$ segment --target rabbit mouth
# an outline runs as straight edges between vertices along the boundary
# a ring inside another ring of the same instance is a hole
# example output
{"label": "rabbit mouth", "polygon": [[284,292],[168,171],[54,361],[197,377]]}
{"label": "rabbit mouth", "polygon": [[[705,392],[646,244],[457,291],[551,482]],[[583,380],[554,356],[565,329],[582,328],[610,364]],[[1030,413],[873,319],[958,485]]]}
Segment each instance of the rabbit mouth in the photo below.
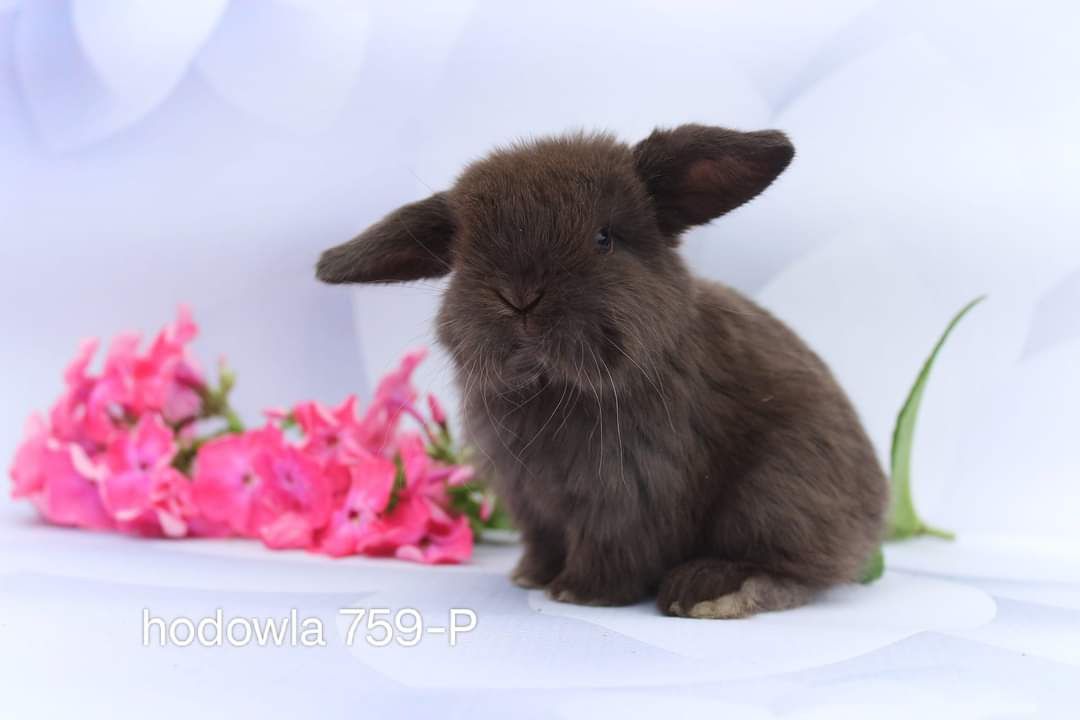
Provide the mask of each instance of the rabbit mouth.
{"label": "rabbit mouth", "polygon": [[514,311],[508,306],[519,299],[508,296],[505,301],[492,292],[489,297],[499,305],[483,325],[468,328],[475,332],[447,332],[457,328],[451,323],[442,324],[440,341],[451,351],[462,377],[472,385],[478,384],[500,394],[532,393],[546,386],[570,386],[591,395],[601,393],[619,379],[630,352],[624,345],[624,332],[608,317],[585,318],[579,313],[567,313],[557,305],[546,305],[547,297],[537,296],[536,309],[526,313]]}
{"label": "rabbit mouth", "polygon": [[521,339],[511,344],[499,365],[498,371],[495,375],[504,389],[515,390],[525,390],[548,381],[550,374],[548,363],[541,348],[537,342],[526,339]]}
{"label": "rabbit mouth", "polygon": [[592,339],[578,336],[568,336],[556,339],[523,338],[513,344],[503,361],[501,375],[508,390],[533,391],[550,386],[570,386],[586,392],[592,393],[609,382],[609,373],[618,376],[619,361],[597,347]]}

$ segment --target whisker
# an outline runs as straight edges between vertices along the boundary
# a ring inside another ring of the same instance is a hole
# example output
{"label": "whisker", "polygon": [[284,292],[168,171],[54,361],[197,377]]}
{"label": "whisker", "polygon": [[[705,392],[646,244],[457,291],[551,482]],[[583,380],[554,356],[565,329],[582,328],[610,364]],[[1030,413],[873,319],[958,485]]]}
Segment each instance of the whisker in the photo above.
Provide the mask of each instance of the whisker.
{"label": "whisker", "polygon": [[574,404],[581,395],[581,372],[583,365],[584,356],[583,347],[583,343],[579,338],[579,362],[576,371],[575,381],[573,385],[574,392],[570,400],[567,404],[563,419],[558,428],[554,431],[553,436],[557,436],[566,424],[573,409]]}
{"label": "whisker", "polygon": [[551,421],[555,416],[569,392],[569,387],[567,384],[564,388],[559,400],[549,416],[532,437],[521,450],[522,454],[537,440]]}
{"label": "whisker", "polygon": [[657,394],[665,410],[669,423],[670,428],[674,432],[675,428],[669,405],[668,400],[655,380],[645,370],[640,364],[616,343],[604,335],[605,340],[631,362],[641,373],[649,383]]}
{"label": "whisker", "polygon": [[[599,391],[594,387],[590,379],[590,387],[593,387],[594,393],[596,398],[598,411],[598,419],[597,424],[599,428],[600,438],[600,448],[597,475],[598,480],[602,480],[602,473],[604,454],[603,444],[604,440],[603,425],[603,405]],[[590,347],[587,347],[592,358],[596,370],[598,382],[600,382],[602,388],[602,377],[596,355]],[[592,432],[590,435],[590,444],[591,442]],[[594,433],[596,428],[594,425]]]}
{"label": "whisker", "polygon": [[[494,420],[490,406],[487,399],[487,394],[483,392],[481,394],[488,419],[491,424],[493,433],[506,452],[522,467],[528,477],[532,478],[533,474],[521,458],[512,450],[499,432],[498,427]],[[488,385],[489,372],[487,362],[482,366],[482,370],[485,374],[485,385]]]}
{"label": "whisker", "polygon": [[620,472],[621,482],[625,489],[629,491],[629,486],[626,481],[625,472],[624,451],[621,430],[621,425],[618,393],[610,369],[601,356],[600,361],[608,375],[614,397],[616,417],[616,425],[619,450]]}

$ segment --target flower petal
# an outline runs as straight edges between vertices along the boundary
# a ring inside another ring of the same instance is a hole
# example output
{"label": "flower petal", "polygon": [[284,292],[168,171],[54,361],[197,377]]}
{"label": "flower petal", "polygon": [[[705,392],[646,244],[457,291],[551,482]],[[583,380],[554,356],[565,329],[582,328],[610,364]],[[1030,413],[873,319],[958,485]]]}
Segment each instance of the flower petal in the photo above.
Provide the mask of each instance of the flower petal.
{"label": "flower petal", "polygon": [[9,474],[13,481],[12,498],[33,497],[42,490],[47,479],[44,470],[45,455],[48,451],[48,425],[40,415],[34,413],[27,422],[23,440],[17,451]]}
{"label": "flower petal", "polygon": [[133,521],[144,513],[149,507],[150,488],[151,480],[148,473],[136,470],[107,475],[101,485],[101,497],[106,509],[115,520],[122,522]]}
{"label": "flower petal", "polygon": [[52,443],[44,458],[44,470],[47,480],[42,498],[38,506],[47,519],[58,524],[101,530],[114,528],[114,522],[103,506],[99,486],[98,472],[78,445],[73,444],[63,445]]}

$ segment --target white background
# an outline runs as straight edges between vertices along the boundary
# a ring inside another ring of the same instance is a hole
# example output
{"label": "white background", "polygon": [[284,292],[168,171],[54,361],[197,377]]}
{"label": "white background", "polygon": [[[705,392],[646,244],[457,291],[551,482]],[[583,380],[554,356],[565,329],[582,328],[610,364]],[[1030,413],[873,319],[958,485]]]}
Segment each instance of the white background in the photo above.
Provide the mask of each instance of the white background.
{"label": "white background", "polygon": [[[795,163],[762,198],[686,238],[685,252],[695,270],[748,292],[793,325],[829,361],[856,403],[884,459],[895,414],[926,353],[952,313],[977,294],[990,296],[956,331],[934,372],[919,420],[914,461],[916,492],[924,516],[985,544],[918,553],[900,548],[897,560],[954,574],[1080,582],[1080,565],[1067,548],[1080,541],[1080,204],[1080,43],[1080,6],[1070,2],[962,2],[835,0],[813,2],[477,2],[453,3],[268,0],[0,0],[0,379],[0,460],[11,458],[26,415],[51,404],[78,339],[134,327],[152,332],[188,301],[204,331],[196,347],[208,366],[222,353],[240,373],[237,402],[250,420],[261,408],[313,397],[331,402],[366,388],[406,348],[427,342],[438,286],[349,290],[318,286],[311,274],[318,251],[353,235],[386,212],[450,183],[461,166],[500,141],[581,127],[610,129],[632,142],[656,126],[692,121],[749,129],[776,127],[789,133],[798,149]],[[423,385],[445,389],[447,369],[438,355],[420,373]],[[117,538],[116,562],[145,551]],[[3,495],[0,518],[26,519]],[[1059,591],[1076,605],[1076,585],[1056,585]]]}

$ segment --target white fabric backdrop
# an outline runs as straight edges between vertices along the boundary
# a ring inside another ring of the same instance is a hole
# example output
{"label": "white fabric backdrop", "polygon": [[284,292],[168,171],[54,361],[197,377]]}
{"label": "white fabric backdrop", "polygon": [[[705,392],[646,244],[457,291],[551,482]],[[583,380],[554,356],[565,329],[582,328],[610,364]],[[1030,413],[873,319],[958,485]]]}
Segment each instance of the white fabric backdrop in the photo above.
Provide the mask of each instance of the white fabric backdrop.
{"label": "white fabric backdrop", "polygon": [[[947,656],[960,673],[970,716],[1028,708],[994,690],[1021,676],[1021,690],[1059,699],[1075,669],[1075,616],[1080,578],[1080,464],[1075,433],[1080,424],[1080,97],[1079,5],[1069,2],[961,2],[844,0],[744,2],[396,2],[269,0],[0,0],[0,364],[5,412],[0,415],[0,458],[11,458],[27,413],[51,403],[78,337],[161,325],[181,300],[191,303],[204,331],[197,348],[208,363],[224,352],[241,375],[236,399],[249,419],[261,408],[310,397],[331,401],[366,387],[408,347],[427,342],[438,284],[351,291],[318,286],[310,271],[320,249],[349,237],[390,209],[448,184],[462,164],[507,139],[583,126],[612,129],[631,142],[656,126],[691,121],[788,131],[799,150],[794,165],[762,198],[688,237],[684,251],[699,273],[736,285],[789,321],[833,364],[884,456],[895,413],[926,354],[952,312],[978,293],[990,296],[956,331],[928,387],[916,440],[914,477],[923,515],[962,534],[955,546],[899,546],[889,554],[891,566],[979,580],[965,589],[939,587],[914,606],[971,609],[904,621],[905,632],[935,629],[950,636],[923,635],[846,671],[816,671],[767,686],[776,698],[800,682],[842,683],[843,692],[810,696],[820,704],[863,698],[865,668],[910,668],[913,658]],[[34,629],[73,592],[85,593],[103,627],[126,628],[110,613],[127,593],[108,583],[156,582],[222,591],[239,570],[261,578],[245,591],[294,586],[291,566],[225,563],[221,575],[202,576],[207,554],[246,552],[195,544],[190,566],[175,557],[183,550],[0,523],[5,545],[23,548],[0,564],[0,573],[42,572],[87,579],[87,586],[25,579],[0,587],[0,622],[22,647],[35,644]],[[500,589],[488,613],[555,612],[648,644],[660,668],[672,652],[696,658],[689,645],[668,645],[632,618],[524,602],[499,576],[507,557],[482,556],[477,575]],[[900,698],[937,709],[949,692],[928,669],[917,686],[877,684],[874,699]],[[649,693],[635,697],[565,696],[558,710],[569,717],[619,701],[642,712],[660,701]],[[367,592],[394,590],[397,603],[414,601],[400,570],[360,563]],[[25,698],[44,691],[26,673],[55,661],[47,642],[31,662],[0,656],[5,678],[21,671]],[[1032,666],[958,642],[958,637],[1073,665]],[[459,591],[452,573],[422,584],[441,608]],[[438,355],[420,373],[421,383],[443,389],[449,376]],[[731,711],[731,696],[701,688],[697,702]],[[233,612],[265,610],[265,599],[236,595]],[[171,569],[168,579],[124,574],[130,565]],[[172,606],[190,612],[199,595],[175,592]],[[984,602],[993,595],[997,619],[979,630]],[[512,635],[528,638],[551,627],[512,624]],[[522,652],[497,632],[483,647]],[[736,692],[737,710],[763,686],[751,684]],[[345,592],[334,582],[314,581],[308,592]],[[3,494],[2,518],[26,518]],[[91,671],[83,690],[109,686]],[[574,641],[583,649],[600,636],[587,633]],[[677,684],[681,665],[661,679]],[[378,702],[394,707],[396,688]],[[332,677],[353,677],[340,663]]]}
{"label": "white fabric backdrop", "polygon": [[[923,356],[953,310],[984,291],[991,298],[960,327],[930,386],[917,439],[914,474],[927,515],[958,528],[1080,536],[1074,428],[1080,423],[1080,219],[1075,201],[1080,171],[1077,10],[1073,3],[795,2],[727,3],[450,3],[258,2],[214,0],[181,3],[8,1],[0,18],[0,182],[4,225],[0,285],[9,412],[0,419],[0,451],[9,456],[26,413],[51,401],[61,367],[79,336],[161,324],[179,300],[191,302],[204,325],[203,356],[226,353],[242,374],[237,396],[246,412],[310,395],[331,400],[365,384],[409,345],[426,342],[436,287],[365,289],[355,294],[356,345],[345,292],[316,286],[309,271],[319,249],[349,236],[396,205],[448,184],[464,162],[509,138],[582,126],[608,128],[633,141],[654,126],[693,120],[745,128],[781,127],[799,148],[796,163],[765,197],[687,238],[686,252],[697,271],[747,290],[790,322],[833,364],[884,453],[895,412]],[[436,387],[449,381],[440,357],[421,376]]]}

